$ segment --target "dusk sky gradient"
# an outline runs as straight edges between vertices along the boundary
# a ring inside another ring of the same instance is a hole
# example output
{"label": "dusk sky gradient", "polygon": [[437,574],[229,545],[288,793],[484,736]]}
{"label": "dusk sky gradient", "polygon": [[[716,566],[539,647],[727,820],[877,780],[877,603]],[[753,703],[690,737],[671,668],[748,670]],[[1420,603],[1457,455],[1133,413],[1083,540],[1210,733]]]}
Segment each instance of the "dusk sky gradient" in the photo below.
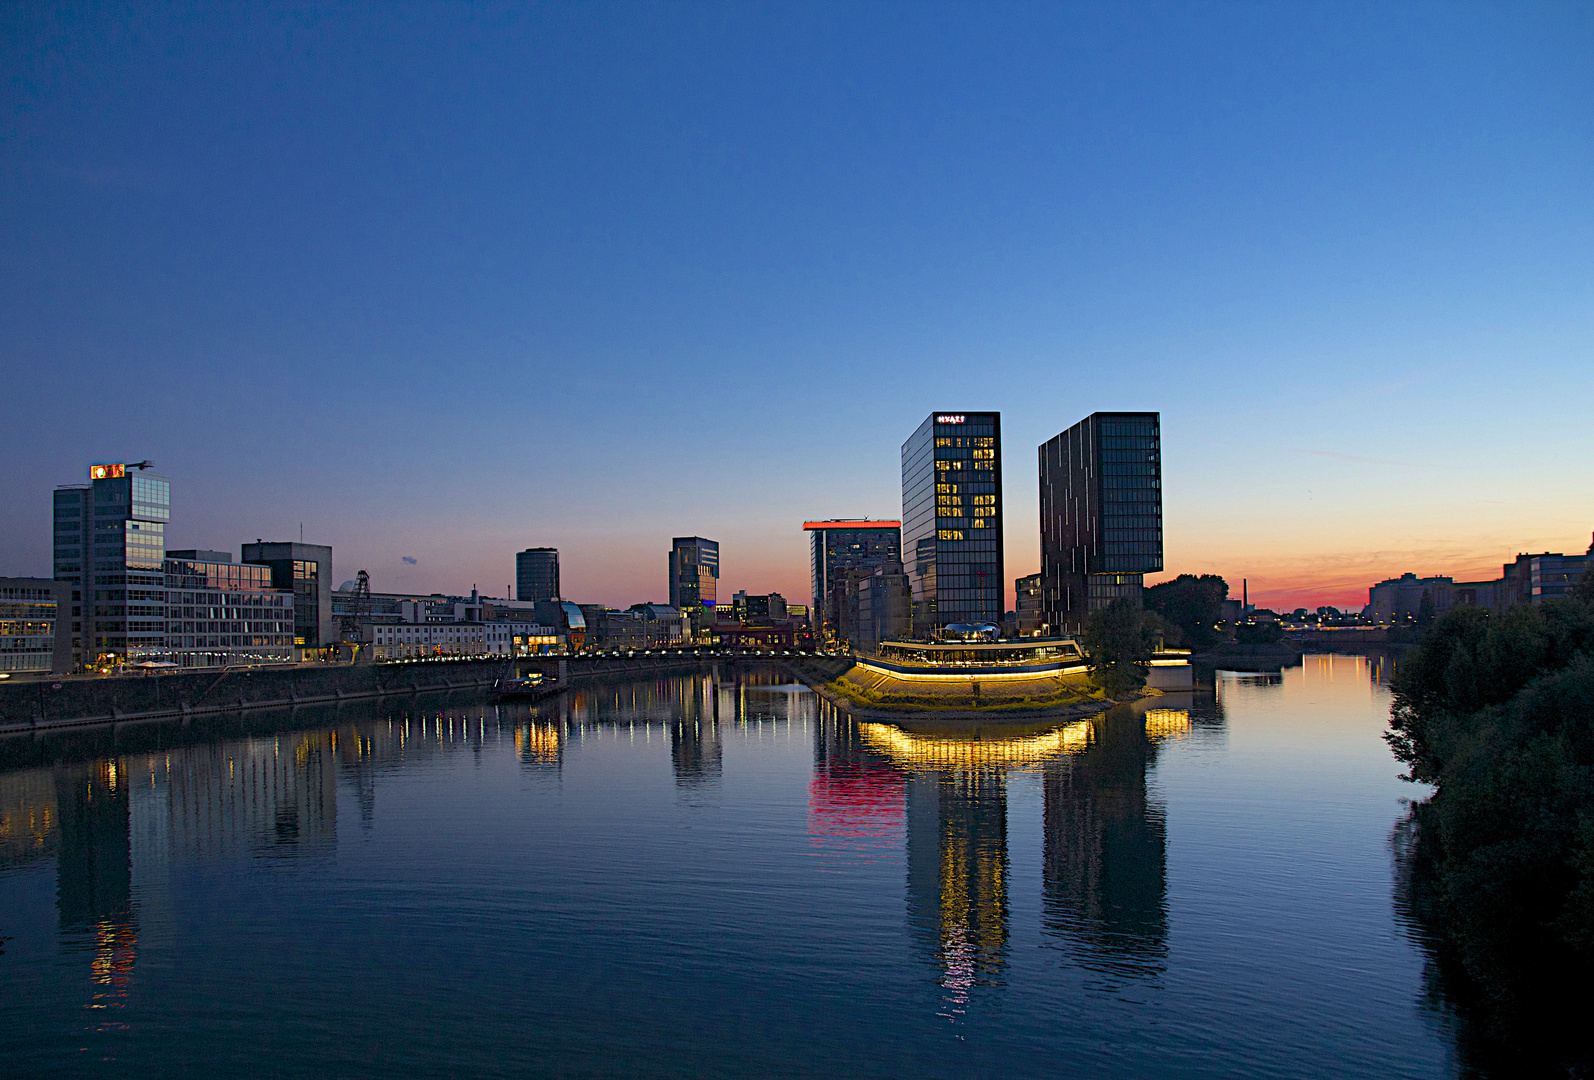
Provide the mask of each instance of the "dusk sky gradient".
{"label": "dusk sky gradient", "polygon": [[1594,5],[1523,4],[705,4],[12,6],[0,10],[5,103],[0,133],[0,417],[11,434],[0,500],[0,574],[50,575],[50,488],[83,480],[88,461],[152,459],[173,481],[168,546],[232,549],[261,536],[332,544],[338,581],[367,568],[377,591],[504,591],[518,548],[558,546],[567,598],[619,605],[663,598],[670,537],[697,533],[722,542],[722,588],[809,598],[805,519],[900,514],[899,446],[932,409],[1003,412],[1008,580],[1039,570],[1035,446],[1097,409],[1162,411],[1167,570],[1219,573],[1267,605],[1364,604],[1369,583],[1405,571],[1491,578],[1519,551],[1584,551],[1594,524]]}

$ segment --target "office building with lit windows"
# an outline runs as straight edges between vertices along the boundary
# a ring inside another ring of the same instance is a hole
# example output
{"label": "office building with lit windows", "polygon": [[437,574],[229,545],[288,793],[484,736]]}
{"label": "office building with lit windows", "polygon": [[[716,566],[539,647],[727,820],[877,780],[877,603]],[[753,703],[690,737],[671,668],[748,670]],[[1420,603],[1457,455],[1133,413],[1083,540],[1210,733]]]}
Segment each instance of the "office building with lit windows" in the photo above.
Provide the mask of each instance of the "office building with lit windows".
{"label": "office building with lit windows", "polygon": [[516,554],[516,600],[533,603],[561,599],[558,552],[556,548],[527,548]]}
{"label": "office building with lit windows", "polygon": [[994,412],[942,412],[932,413],[902,446],[902,556],[912,586],[914,635],[925,639],[951,623],[1000,623],[1004,608],[1005,581],[1003,546],[1000,413]]}
{"label": "office building with lit windows", "polygon": [[163,566],[168,602],[167,655],[162,659],[186,669],[290,662],[295,659],[295,588],[275,588],[272,566],[232,563],[229,555],[209,550],[171,551]]}
{"label": "office building with lit windows", "polygon": [[1144,575],[1163,570],[1160,444],[1160,418],[1157,412],[1098,412],[1038,447],[1042,559],[1041,606],[1048,634],[1079,634],[1090,614],[1122,596],[1140,604]]}
{"label": "office building with lit windows", "polygon": [[68,582],[37,578],[0,578],[0,672],[9,675],[23,673],[69,673],[72,668],[70,624],[71,588]]}
{"label": "office building with lit windows", "polygon": [[70,592],[70,616],[58,618],[57,633],[69,626],[74,667],[163,660],[166,647],[165,529],[170,517],[170,480],[142,463],[97,463],[89,466],[89,484],[59,486],[53,493],[53,578],[66,584]]}
{"label": "office building with lit windows", "polygon": [[341,636],[341,628],[333,613],[333,594],[335,585],[332,566],[332,550],[329,546],[292,542],[257,542],[242,544],[243,563],[264,565],[271,569],[273,588],[294,593],[294,643],[299,659],[314,659],[319,651],[337,645]]}
{"label": "office building with lit windows", "polygon": [[901,562],[901,521],[857,519],[831,519],[805,522],[803,528],[811,535],[811,561],[812,607],[815,629],[833,635],[839,633],[844,618],[849,574],[853,571]]}
{"label": "office building with lit windows", "polygon": [[706,620],[711,622],[717,601],[717,583],[720,571],[719,560],[719,544],[715,541],[693,536],[673,538],[669,562],[669,606],[676,608],[698,622]]}

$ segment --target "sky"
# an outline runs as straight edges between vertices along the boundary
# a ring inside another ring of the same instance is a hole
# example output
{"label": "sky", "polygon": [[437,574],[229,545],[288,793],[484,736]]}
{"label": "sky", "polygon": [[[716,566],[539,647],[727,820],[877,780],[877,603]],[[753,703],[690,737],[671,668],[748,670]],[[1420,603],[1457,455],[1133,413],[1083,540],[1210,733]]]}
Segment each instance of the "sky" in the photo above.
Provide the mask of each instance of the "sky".
{"label": "sky", "polygon": [[331,543],[337,581],[368,569],[375,590],[505,593],[519,548],[558,546],[567,598],[618,605],[665,600],[669,538],[696,533],[722,542],[722,588],[808,599],[806,518],[900,515],[900,445],[930,411],[1002,411],[1007,584],[1039,568],[1036,446],[1095,410],[1162,412],[1166,576],[1217,572],[1261,605],[1363,605],[1370,583],[1404,572],[1490,578],[1519,551],[1585,551],[1594,527],[1594,6],[1573,3],[653,4],[4,5],[0,24],[0,423],[10,435],[0,494],[0,574],[50,575],[50,488],[83,481],[88,462],[150,459],[173,481],[168,546],[231,549],[260,537]]}

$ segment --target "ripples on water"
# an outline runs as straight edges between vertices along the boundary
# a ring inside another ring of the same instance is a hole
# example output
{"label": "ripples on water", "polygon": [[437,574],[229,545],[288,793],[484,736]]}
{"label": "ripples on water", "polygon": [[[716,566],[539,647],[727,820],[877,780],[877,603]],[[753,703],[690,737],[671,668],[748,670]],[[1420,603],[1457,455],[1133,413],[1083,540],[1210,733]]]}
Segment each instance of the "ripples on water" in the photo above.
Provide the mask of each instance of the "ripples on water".
{"label": "ripples on water", "polygon": [[1070,725],[980,736],[848,721],[804,689],[760,671],[633,683],[535,707],[496,707],[457,697],[238,717],[228,725],[152,727],[0,743],[0,991],[0,1071],[7,1075],[540,1076],[1451,1076],[1441,1021],[1422,1011],[1422,960],[1392,915],[1389,836],[1411,791],[1379,739],[1389,706],[1376,669],[1358,658],[1314,658],[1276,678],[1220,676],[1215,693],[1167,697]]}

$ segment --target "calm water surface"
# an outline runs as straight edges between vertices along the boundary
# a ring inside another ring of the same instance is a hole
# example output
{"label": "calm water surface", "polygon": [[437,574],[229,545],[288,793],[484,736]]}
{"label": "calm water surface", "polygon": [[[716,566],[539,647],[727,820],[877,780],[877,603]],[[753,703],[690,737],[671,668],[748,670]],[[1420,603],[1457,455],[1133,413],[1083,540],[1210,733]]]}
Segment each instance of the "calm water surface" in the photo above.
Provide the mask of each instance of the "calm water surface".
{"label": "calm water surface", "polygon": [[11,1076],[679,1076],[1436,1077],[1456,1074],[1443,1020],[1423,1008],[1423,961],[1392,909],[1391,832],[1414,796],[1380,739],[1389,704],[1374,664],[1354,657],[1311,657],[1278,679],[1220,676],[1215,693],[1166,697],[1092,721],[1010,737],[929,736],[845,720],[809,692],[754,673],[641,682],[532,709],[450,698],[235,719],[232,727],[148,729],[0,743],[0,1074]]}

